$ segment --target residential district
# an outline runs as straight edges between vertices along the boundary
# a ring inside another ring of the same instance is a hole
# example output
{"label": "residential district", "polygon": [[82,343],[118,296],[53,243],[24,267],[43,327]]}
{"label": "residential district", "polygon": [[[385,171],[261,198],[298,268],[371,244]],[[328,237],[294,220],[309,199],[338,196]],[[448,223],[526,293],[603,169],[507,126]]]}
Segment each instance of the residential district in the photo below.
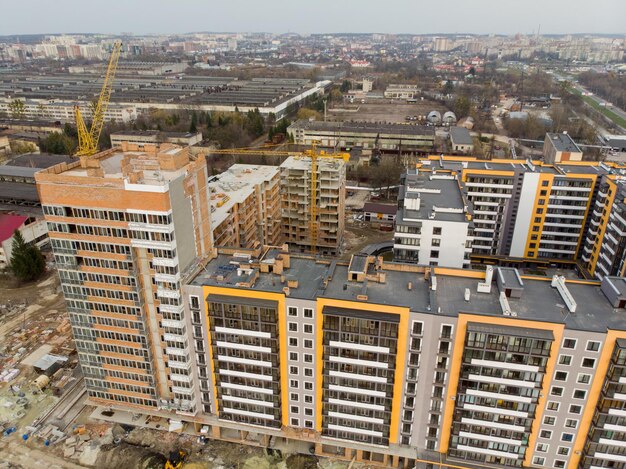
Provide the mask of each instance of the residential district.
{"label": "residential district", "polygon": [[[0,41],[0,415],[1,467],[310,468],[626,468],[626,138],[624,38],[604,36],[479,36],[197,34],[177,37],[33,36],[26,41]],[[37,275],[18,269],[24,253],[44,253]]]}

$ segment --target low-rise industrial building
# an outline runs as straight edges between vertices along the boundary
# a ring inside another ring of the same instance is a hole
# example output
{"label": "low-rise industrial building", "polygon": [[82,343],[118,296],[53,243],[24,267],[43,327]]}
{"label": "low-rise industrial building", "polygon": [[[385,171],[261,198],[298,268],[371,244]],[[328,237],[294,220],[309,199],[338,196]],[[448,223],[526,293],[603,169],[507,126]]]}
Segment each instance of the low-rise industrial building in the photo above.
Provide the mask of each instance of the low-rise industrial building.
{"label": "low-rise industrial building", "polygon": [[342,148],[361,147],[368,149],[377,149],[383,151],[428,152],[434,148],[435,132],[433,128],[417,125],[395,124],[385,124],[362,122],[330,122],[299,120],[288,127],[288,132],[293,138],[296,144],[311,146],[315,141],[324,147],[338,147]]}
{"label": "low-rise industrial building", "polygon": [[386,225],[393,226],[396,218],[397,209],[396,205],[385,204],[370,202],[365,202],[363,209],[363,221],[375,225]]}
{"label": "low-rise industrial building", "polygon": [[473,152],[474,147],[473,140],[470,134],[469,130],[463,127],[451,127],[449,133],[450,143],[452,152],[456,153],[469,154]]}
{"label": "low-rise industrial building", "polygon": [[561,133],[547,133],[545,137],[543,151],[543,158],[544,162],[553,164],[556,163],[572,161],[582,161],[583,157],[582,151],[569,135],[565,132]]}
{"label": "low-rise industrial building", "polygon": [[409,84],[389,84],[384,92],[384,97],[390,99],[413,99],[417,97],[420,91],[417,85]]}
{"label": "low-rise industrial building", "polygon": [[115,132],[110,135],[111,147],[121,146],[122,142],[126,142],[140,146],[147,144],[151,144],[170,143],[183,146],[192,146],[202,141],[202,132],[165,132],[154,130],[147,130],[143,131],[125,131]]}

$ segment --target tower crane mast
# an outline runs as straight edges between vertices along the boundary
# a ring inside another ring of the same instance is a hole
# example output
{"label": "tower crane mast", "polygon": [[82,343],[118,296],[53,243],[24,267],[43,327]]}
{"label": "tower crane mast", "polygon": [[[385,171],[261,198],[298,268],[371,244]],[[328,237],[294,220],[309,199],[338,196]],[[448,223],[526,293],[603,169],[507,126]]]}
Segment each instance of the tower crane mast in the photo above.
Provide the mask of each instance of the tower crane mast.
{"label": "tower crane mast", "polygon": [[115,41],[106,72],[103,85],[98,99],[95,103],[92,110],[92,121],[91,126],[88,130],[80,108],[77,104],[74,108],[75,119],[78,136],[78,147],[75,156],[90,156],[98,152],[98,144],[104,123],[104,117],[109,105],[113,86],[114,77],[116,72],[122,45],[121,41]]}
{"label": "tower crane mast", "polygon": [[273,151],[262,147],[257,149],[251,148],[242,148],[211,150],[209,152],[215,154],[223,154],[269,156],[303,156],[311,159],[310,194],[310,200],[308,209],[309,215],[309,237],[311,248],[313,255],[317,252],[319,232],[318,219],[319,210],[318,205],[317,189],[318,183],[317,175],[318,163],[319,158],[326,158],[343,159],[346,163],[350,157],[349,153],[329,153],[317,150],[317,142],[313,142],[311,149],[303,151]]}

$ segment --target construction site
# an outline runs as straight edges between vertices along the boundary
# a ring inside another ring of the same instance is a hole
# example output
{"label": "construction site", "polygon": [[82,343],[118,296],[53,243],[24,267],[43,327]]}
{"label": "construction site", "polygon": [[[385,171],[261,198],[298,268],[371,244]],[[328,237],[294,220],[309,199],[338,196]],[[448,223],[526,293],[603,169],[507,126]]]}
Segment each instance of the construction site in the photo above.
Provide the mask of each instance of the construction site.
{"label": "construction site", "polygon": [[34,468],[43,466],[62,469],[123,467],[128,468],[164,468],[172,453],[184,451],[184,464],[168,466],[189,469],[280,469],[284,468],[309,469],[343,469],[349,467],[345,463],[298,454],[298,448],[282,447],[269,450],[253,440],[232,443],[210,439],[209,435],[181,427],[170,431],[168,419],[146,418],[136,414],[108,411],[89,404],[72,337],[69,319],[56,271],[50,270],[44,279],[34,284],[20,286],[7,276],[0,277],[0,335],[2,339],[0,353],[0,449],[2,456],[0,468]]}

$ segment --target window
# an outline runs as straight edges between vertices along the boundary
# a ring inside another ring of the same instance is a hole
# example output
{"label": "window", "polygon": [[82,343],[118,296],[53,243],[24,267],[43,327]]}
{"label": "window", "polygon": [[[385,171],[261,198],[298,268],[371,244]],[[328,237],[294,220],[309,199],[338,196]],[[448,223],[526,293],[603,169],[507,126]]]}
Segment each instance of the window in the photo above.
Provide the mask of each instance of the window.
{"label": "window", "polygon": [[298,414],[299,412],[299,408],[296,406],[291,406],[290,408],[290,412],[294,414]]}
{"label": "window", "polygon": [[551,390],[550,394],[554,396],[562,396],[563,394],[563,388],[561,387],[553,386]]}
{"label": "window", "polygon": [[304,375],[307,377],[312,377],[313,375],[313,369],[311,368],[304,368]]}
{"label": "window", "polygon": [[307,363],[312,363],[313,361],[313,355],[311,354],[304,354],[304,362]]}
{"label": "window", "polygon": [[567,379],[568,373],[564,371],[557,371],[555,374],[555,378],[553,378],[557,381],[566,381]]}
{"label": "window", "polygon": [[438,238],[434,238],[433,240],[432,238],[431,245],[434,247],[439,247],[441,244],[441,240]]}
{"label": "window", "polygon": [[572,404],[569,408],[569,413],[574,414],[581,414],[582,410],[582,408],[580,405],[576,405]]}
{"label": "window", "polygon": [[289,307],[288,310],[288,315],[292,317],[297,317],[298,310],[297,307]]}
{"label": "window", "polygon": [[569,454],[570,449],[567,447],[559,447],[557,452],[559,456],[560,455],[568,456]]}
{"label": "window", "polygon": [[551,426],[555,425],[556,419],[555,417],[549,416],[545,416],[543,421],[544,425],[548,425]]}
{"label": "window", "polygon": [[571,349],[575,349],[576,347],[576,343],[577,343],[576,339],[566,338],[565,338],[563,342],[563,348]]}
{"label": "window", "polygon": [[547,180],[542,180],[542,187],[547,187],[549,183],[549,181]]}
{"label": "window", "polygon": [[591,358],[583,358],[581,366],[587,368],[594,368],[595,364],[595,359]]}
{"label": "window", "polygon": [[573,434],[569,433],[562,433],[561,440],[561,441],[568,442],[572,442],[573,440]]}
{"label": "window", "polygon": [[299,381],[291,379],[293,380],[290,380],[290,387],[297,389],[298,387],[298,382]]}
{"label": "window", "polygon": [[543,466],[545,462],[545,458],[541,457],[534,457],[533,460],[533,464],[541,466]]}
{"label": "window", "polygon": [[594,341],[588,341],[587,343],[586,350],[595,352],[599,351],[600,346],[600,342]]}
{"label": "window", "polygon": [[313,383],[311,382],[305,382],[304,385],[305,390],[313,390]]}
{"label": "window", "polygon": [[438,258],[439,256],[439,250],[431,250],[430,255],[431,258]]}
{"label": "window", "polygon": [[297,426],[295,427],[299,426],[299,419],[295,418],[291,418],[291,425],[293,426]]}
{"label": "window", "polygon": [[292,361],[298,361],[298,353],[296,352],[290,352],[289,355],[289,359]]}
{"label": "window", "polygon": [[298,332],[298,324],[293,322],[289,322],[288,324],[288,328],[290,332]]}
{"label": "window", "polygon": [[552,436],[552,431],[548,430],[542,430],[540,433],[540,437],[546,439],[550,439]]}
{"label": "window", "polygon": [[313,422],[309,420],[305,420],[305,427],[308,428],[313,428]]}
{"label": "window", "polygon": [[299,399],[299,395],[296,393],[291,393],[290,395],[290,399],[293,401],[298,401]]}
{"label": "window", "polygon": [[[566,419],[565,427],[570,428],[577,428],[578,420],[572,419]],[[580,407],[579,405],[578,407]]]}
{"label": "window", "polygon": [[298,339],[293,337],[290,337],[289,340],[289,346],[297,347],[298,345]]}
{"label": "window", "polygon": [[293,375],[298,375],[298,367],[294,366],[290,366],[290,374]]}
{"label": "window", "polygon": [[305,408],[304,411],[305,415],[308,416],[312,416],[313,414],[313,409],[311,408]]}
{"label": "window", "polygon": [[422,322],[414,321],[412,327],[412,334],[415,335],[422,335],[423,331],[423,324]]}
{"label": "window", "polygon": [[579,374],[577,378],[577,383],[584,384],[588,384],[590,383],[591,375],[587,374]]}
{"label": "window", "polygon": [[[560,403],[553,401],[549,401],[547,405],[547,409],[553,411],[558,411],[560,404]],[[558,388],[561,389],[562,392],[562,388]]]}
{"label": "window", "polygon": [[557,469],[565,468],[565,461],[561,460],[556,460],[555,459],[553,468],[559,468]]}
{"label": "window", "polygon": [[433,235],[441,235],[442,233],[442,228],[440,227],[433,227]]}
{"label": "window", "polygon": [[585,399],[586,395],[586,391],[584,390],[579,389],[575,389],[573,394],[573,398],[576,399]]}
{"label": "window", "polygon": [[310,395],[305,395],[304,398],[304,402],[309,404],[313,402],[313,397]]}
{"label": "window", "polygon": [[313,325],[309,324],[304,324],[304,332],[310,334],[314,333],[313,332]]}
{"label": "window", "polygon": [[304,342],[304,348],[312,349],[313,347],[313,341],[309,339],[305,339]]}
{"label": "window", "polygon": [[549,445],[544,443],[538,443],[536,447],[536,451],[544,453],[548,451],[549,447]]}
{"label": "window", "polygon": [[567,366],[571,365],[572,357],[571,355],[560,355],[559,358],[559,364],[562,365]]}
{"label": "window", "polygon": [[303,310],[303,314],[304,318],[313,318],[313,309],[309,308],[304,308]]}

